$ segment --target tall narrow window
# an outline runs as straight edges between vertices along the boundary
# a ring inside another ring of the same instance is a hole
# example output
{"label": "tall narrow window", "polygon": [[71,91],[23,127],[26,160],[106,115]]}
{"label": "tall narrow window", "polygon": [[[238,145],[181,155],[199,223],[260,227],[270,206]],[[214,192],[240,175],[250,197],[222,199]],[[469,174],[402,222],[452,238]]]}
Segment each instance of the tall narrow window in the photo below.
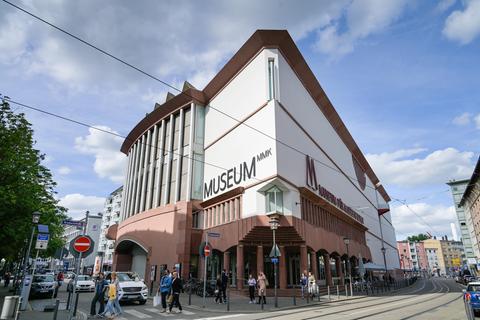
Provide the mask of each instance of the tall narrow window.
{"label": "tall narrow window", "polygon": [[273,186],[273,187],[269,189],[265,192],[266,200],[266,211],[269,212],[283,212],[283,192],[277,186]]}
{"label": "tall narrow window", "polygon": [[275,99],[275,88],[274,69],[275,71],[274,64],[274,60],[273,58],[269,58],[268,61],[268,73],[269,93],[269,100]]}

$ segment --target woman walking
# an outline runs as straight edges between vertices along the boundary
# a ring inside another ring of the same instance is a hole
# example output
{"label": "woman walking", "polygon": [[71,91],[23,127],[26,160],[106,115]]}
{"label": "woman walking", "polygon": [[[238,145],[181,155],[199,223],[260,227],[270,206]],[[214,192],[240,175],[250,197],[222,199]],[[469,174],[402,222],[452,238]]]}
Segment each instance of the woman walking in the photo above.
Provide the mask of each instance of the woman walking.
{"label": "woman walking", "polygon": [[117,289],[115,283],[111,282],[108,286],[107,292],[108,296],[108,301],[104,312],[99,314],[100,317],[106,317],[109,319],[113,319],[118,315],[115,308],[115,301],[117,298]]}
{"label": "woman walking", "polygon": [[250,304],[255,303],[255,290],[257,283],[256,279],[250,273],[248,281],[249,291],[250,300],[249,302]]}
{"label": "woman walking", "polygon": [[220,276],[220,275],[217,276],[215,292],[216,296],[215,299],[215,303],[222,303],[222,280]]}
{"label": "woman walking", "polygon": [[116,310],[117,315],[119,315],[123,314],[123,311],[120,305],[119,300],[121,297],[118,296],[118,292],[120,288],[119,282],[116,272],[112,272],[111,277],[111,283],[115,284],[116,292],[116,296],[114,302],[113,300],[114,306],[114,307]]}
{"label": "woman walking", "polygon": [[178,277],[178,276],[177,272],[173,272],[173,276],[171,290],[173,297],[173,298],[169,305],[169,311],[167,312],[171,313],[174,305],[178,307],[180,314],[182,311],[182,306],[181,306],[179,298],[182,287],[181,281]]}
{"label": "woman walking", "polygon": [[257,281],[258,291],[259,301],[258,299],[258,304],[260,304],[263,298],[263,304],[266,304],[266,294],[267,280],[265,274],[262,272],[260,272]]}
{"label": "woman walking", "polygon": [[300,281],[301,289],[302,299],[304,299],[306,292],[307,294],[308,284],[308,279],[306,270],[301,274]]}
{"label": "woman walking", "polygon": [[308,283],[308,291],[310,295],[310,296],[312,299],[315,295],[317,291],[316,280],[314,276],[311,272],[309,272]]}

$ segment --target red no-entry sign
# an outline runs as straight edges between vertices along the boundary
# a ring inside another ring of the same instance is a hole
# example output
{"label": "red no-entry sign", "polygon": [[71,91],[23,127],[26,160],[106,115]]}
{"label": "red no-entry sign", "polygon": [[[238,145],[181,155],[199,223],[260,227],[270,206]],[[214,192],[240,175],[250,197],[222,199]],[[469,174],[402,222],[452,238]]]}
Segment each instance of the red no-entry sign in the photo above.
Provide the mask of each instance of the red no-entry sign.
{"label": "red no-entry sign", "polygon": [[205,257],[208,257],[209,256],[211,251],[209,245],[207,245],[209,244],[205,245],[204,249],[204,253]]}
{"label": "red no-entry sign", "polygon": [[75,238],[73,245],[74,250],[75,250],[80,253],[83,253],[88,251],[92,245],[92,242],[90,237],[82,236]]}

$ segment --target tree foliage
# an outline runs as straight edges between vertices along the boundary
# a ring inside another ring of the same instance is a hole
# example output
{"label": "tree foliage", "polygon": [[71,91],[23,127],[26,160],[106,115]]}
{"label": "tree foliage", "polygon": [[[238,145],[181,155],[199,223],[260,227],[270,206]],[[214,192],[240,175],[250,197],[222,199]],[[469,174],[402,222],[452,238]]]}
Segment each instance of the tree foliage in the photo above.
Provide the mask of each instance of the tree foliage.
{"label": "tree foliage", "polygon": [[37,211],[41,212],[40,223],[49,225],[50,235],[49,249],[41,254],[49,256],[54,253],[56,249],[62,246],[62,241],[63,228],[61,222],[65,217],[65,209],[59,206],[54,196],[56,183],[53,181],[51,172],[41,162],[45,156],[38,150],[34,148],[36,142],[33,137],[33,129],[23,113],[14,113],[8,104],[5,100],[0,103],[0,231],[0,257],[9,260],[15,259],[21,254],[30,238],[32,227],[32,212]]}
{"label": "tree foliage", "polygon": [[407,237],[407,240],[411,242],[419,242],[425,240],[430,239],[430,236],[426,235],[428,234],[423,234],[421,233],[417,235],[414,235]]}

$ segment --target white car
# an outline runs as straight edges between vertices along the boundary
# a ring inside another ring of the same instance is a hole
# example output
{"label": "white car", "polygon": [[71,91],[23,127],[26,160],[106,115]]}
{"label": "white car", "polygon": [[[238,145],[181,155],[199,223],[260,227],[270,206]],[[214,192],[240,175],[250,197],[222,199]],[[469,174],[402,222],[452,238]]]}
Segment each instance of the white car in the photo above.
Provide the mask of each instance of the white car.
{"label": "white car", "polygon": [[[145,284],[135,273],[129,272],[118,272],[116,273],[119,283],[118,294],[120,302],[129,302],[136,301],[142,305],[146,303],[148,296],[148,288]],[[106,274],[106,281],[111,281],[111,273]]]}
{"label": "white car", "polygon": [[[92,292],[95,290],[95,284],[91,277],[87,275],[79,275],[76,284],[76,291],[79,292],[83,291]],[[73,283],[74,283],[75,279],[74,279],[70,282]]]}

